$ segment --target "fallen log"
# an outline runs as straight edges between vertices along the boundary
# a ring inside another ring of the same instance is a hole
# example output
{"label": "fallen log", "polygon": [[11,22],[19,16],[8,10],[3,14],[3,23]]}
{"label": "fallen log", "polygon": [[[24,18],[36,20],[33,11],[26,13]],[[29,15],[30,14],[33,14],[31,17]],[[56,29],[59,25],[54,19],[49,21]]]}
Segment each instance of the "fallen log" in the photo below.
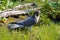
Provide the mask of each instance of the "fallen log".
{"label": "fallen log", "polygon": [[15,10],[19,10],[25,8],[33,6],[31,7],[34,8],[38,6],[37,4],[33,2],[34,3],[28,3],[21,5],[16,6],[10,9],[7,9],[3,11],[0,11],[0,13],[3,12]]}
{"label": "fallen log", "polygon": [[1,12],[0,17],[7,17],[12,15],[23,14],[27,14],[27,12],[23,11],[7,11],[2,13]]}
{"label": "fallen log", "polygon": [[29,7],[33,6],[31,7],[37,7],[38,5],[37,4],[33,2],[34,3],[28,3],[21,5],[19,5],[13,8],[13,10],[19,10],[23,8]]}
{"label": "fallen log", "polygon": [[35,8],[35,9],[23,10],[15,11],[15,10],[2,12],[0,15],[0,17],[7,17],[13,15],[25,15],[29,16],[29,12],[37,10],[39,8]]}

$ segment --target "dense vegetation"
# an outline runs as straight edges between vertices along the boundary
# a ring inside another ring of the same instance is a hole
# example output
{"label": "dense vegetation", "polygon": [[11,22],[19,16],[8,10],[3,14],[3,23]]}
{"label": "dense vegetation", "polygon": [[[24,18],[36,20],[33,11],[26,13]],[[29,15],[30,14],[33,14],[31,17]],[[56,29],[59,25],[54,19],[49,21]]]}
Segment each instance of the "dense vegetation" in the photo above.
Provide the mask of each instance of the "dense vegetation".
{"label": "dense vegetation", "polygon": [[[1,25],[0,26],[1,26],[0,29],[0,40],[60,40],[60,1],[56,2],[54,2],[46,0],[45,1],[39,0],[2,0],[4,1],[1,0],[0,5],[0,10],[5,10],[13,7],[17,5],[27,3],[34,2],[38,4],[41,11],[41,16],[38,24],[34,25],[32,29],[32,31],[30,31],[27,29],[21,30],[17,32],[18,31],[13,31],[10,33],[6,26],[9,24],[5,23]],[[8,23],[10,20],[9,18]],[[33,12],[32,13],[33,15]]]}

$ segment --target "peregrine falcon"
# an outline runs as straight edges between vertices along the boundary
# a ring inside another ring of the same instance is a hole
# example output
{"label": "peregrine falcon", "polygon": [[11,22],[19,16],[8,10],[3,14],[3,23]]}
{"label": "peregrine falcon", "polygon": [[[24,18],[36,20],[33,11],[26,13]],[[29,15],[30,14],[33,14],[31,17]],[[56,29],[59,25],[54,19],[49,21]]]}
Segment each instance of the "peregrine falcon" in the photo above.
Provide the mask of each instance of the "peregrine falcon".
{"label": "peregrine falcon", "polygon": [[40,15],[40,11],[38,10],[39,11],[36,10],[33,15],[29,17],[25,20],[16,22],[13,22],[9,23],[8,27],[7,25],[8,29],[12,30],[10,29],[16,29],[20,28],[29,27],[31,30],[31,26],[38,23],[38,22]]}

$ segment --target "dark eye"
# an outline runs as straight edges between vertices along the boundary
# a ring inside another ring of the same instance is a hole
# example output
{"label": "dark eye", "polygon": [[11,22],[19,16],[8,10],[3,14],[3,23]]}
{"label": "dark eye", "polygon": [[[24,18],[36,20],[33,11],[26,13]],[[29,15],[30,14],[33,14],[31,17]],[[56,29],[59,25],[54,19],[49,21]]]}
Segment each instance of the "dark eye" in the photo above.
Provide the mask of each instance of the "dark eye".
{"label": "dark eye", "polygon": [[40,14],[36,13],[36,17],[37,16]]}

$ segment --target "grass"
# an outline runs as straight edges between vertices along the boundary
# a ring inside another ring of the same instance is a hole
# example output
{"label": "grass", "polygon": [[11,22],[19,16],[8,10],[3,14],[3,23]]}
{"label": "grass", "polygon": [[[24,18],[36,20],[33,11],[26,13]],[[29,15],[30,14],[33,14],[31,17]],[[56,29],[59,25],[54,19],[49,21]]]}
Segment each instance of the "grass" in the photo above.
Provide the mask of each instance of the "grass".
{"label": "grass", "polygon": [[10,33],[7,28],[7,27],[2,26],[4,27],[0,27],[0,40],[60,40],[59,38],[60,36],[60,26],[59,28],[60,25],[52,23],[49,24],[51,25],[43,25],[37,26],[33,26],[32,31],[26,30],[26,29],[22,31],[21,30],[19,31],[13,31]]}

